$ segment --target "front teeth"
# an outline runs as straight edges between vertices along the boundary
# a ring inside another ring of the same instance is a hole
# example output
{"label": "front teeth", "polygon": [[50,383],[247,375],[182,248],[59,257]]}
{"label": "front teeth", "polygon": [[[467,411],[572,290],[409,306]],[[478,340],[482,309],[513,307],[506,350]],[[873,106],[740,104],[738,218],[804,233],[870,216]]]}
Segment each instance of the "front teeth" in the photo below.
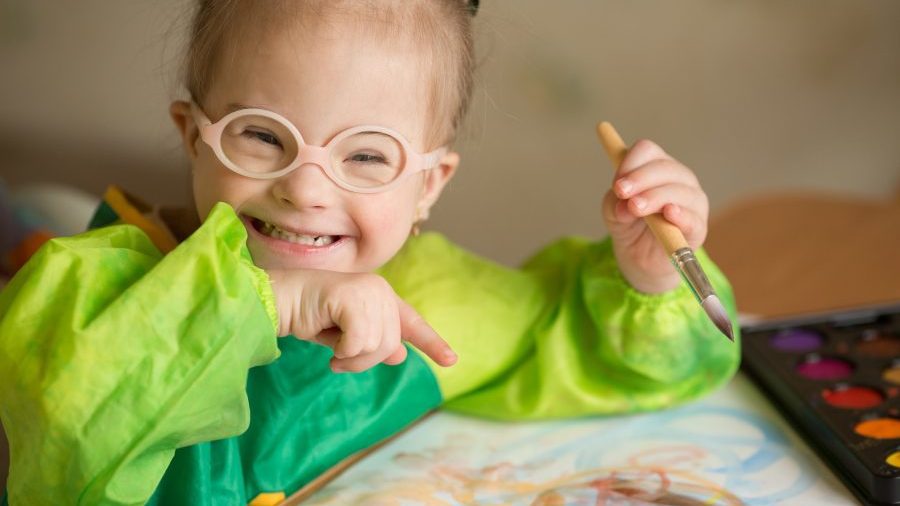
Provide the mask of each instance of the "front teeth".
{"label": "front teeth", "polygon": [[335,241],[335,236],[313,236],[297,234],[283,230],[267,222],[262,222],[260,229],[262,233],[271,237],[297,244],[319,247],[330,245]]}

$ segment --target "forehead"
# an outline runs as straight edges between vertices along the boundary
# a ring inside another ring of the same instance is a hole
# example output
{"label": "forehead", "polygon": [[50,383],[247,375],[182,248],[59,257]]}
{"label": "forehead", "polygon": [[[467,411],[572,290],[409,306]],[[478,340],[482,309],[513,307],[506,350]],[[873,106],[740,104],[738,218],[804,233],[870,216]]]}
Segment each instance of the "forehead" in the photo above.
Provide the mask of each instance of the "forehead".
{"label": "forehead", "polygon": [[344,22],[310,23],[283,26],[276,30],[265,30],[263,26],[245,27],[222,48],[205,103],[212,111],[223,112],[228,103],[238,103],[267,108],[285,116],[301,130],[311,143],[316,136],[322,142],[338,131],[358,124],[374,124],[386,126],[403,134],[415,146],[424,149],[431,85],[423,52],[415,47],[407,37],[391,36],[369,29],[357,21],[348,20]]}

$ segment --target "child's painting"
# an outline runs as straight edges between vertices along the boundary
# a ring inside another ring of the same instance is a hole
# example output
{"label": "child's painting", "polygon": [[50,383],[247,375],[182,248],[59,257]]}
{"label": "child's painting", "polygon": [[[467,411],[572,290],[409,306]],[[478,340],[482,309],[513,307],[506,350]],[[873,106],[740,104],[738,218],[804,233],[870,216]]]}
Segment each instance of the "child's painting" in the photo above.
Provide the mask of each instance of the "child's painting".
{"label": "child's painting", "polygon": [[739,374],[728,386],[705,400],[666,411],[637,415],[535,423],[499,423],[445,413],[433,415],[354,466],[314,495],[306,504],[329,505],[361,504],[374,505],[601,505],[810,505],[857,504],[852,496],[785,423],[746,378]]}

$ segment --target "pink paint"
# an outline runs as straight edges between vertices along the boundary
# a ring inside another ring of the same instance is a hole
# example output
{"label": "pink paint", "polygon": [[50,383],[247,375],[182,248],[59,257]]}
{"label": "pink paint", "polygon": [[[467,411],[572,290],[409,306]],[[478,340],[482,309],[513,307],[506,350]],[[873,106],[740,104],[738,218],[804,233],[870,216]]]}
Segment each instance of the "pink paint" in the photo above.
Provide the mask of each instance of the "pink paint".
{"label": "pink paint", "polygon": [[806,361],[798,365],[796,369],[800,375],[813,380],[833,380],[845,378],[850,376],[854,369],[853,364],[843,359],[813,355],[808,357]]}

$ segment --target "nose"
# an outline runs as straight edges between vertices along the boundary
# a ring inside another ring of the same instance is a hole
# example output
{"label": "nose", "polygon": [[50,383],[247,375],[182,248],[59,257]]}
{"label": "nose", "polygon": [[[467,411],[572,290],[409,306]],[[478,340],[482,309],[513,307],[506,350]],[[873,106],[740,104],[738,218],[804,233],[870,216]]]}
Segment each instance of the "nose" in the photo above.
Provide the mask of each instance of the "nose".
{"label": "nose", "polygon": [[320,164],[305,161],[300,166],[284,176],[276,180],[272,188],[273,195],[280,204],[298,209],[324,209],[333,205],[338,197],[339,187],[332,182]]}

